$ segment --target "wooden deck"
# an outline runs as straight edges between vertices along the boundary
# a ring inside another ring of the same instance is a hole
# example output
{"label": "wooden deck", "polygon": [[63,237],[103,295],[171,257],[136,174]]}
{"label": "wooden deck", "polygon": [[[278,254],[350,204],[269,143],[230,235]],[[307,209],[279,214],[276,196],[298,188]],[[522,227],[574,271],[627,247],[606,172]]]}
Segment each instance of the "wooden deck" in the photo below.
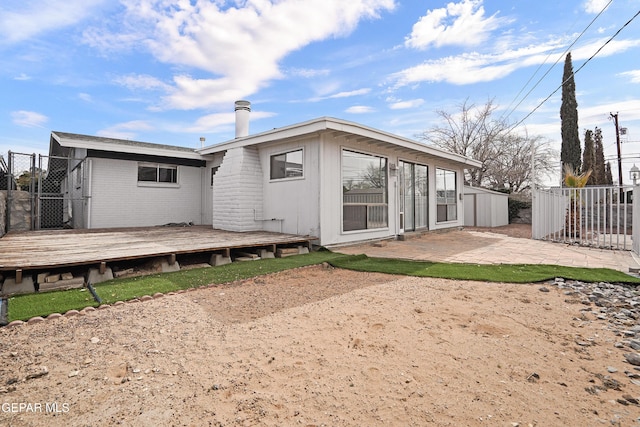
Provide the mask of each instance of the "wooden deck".
{"label": "wooden deck", "polygon": [[245,248],[270,247],[273,251],[278,246],[306,244],[315,237],[267,232],[233,232],[213,229],[209,226],[173,227],[152,227],[115,229],[37,231],[10,233],[0,238],[0,271],[35,270],[71,266],[75,266],[178,254],[212,252],[228,252],[234,249]]}

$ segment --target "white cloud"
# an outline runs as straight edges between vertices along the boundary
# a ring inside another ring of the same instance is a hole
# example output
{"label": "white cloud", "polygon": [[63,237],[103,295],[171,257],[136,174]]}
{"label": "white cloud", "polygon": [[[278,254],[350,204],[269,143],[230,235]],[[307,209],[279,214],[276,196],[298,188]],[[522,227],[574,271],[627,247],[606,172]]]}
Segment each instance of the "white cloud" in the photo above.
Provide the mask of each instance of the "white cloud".
{"label": "white cloud", "polygon": [[[395,88],[422,82],[444,82],[461,85],[493,81],[503,78],[521,68],[541,64],[548,60],[548,54],[560,54],[565,47],[566,42],[554,40],[549,42],[516,49],[500,51],[494,53],[484,54],[474,52],[427,61],[391,75],[390,80],[395,83]],[[596,57],[600,58],[620,53],[640,45],[640,40],[615,40],[609,43]],[[572,51],[572,57],[574,61],[587,59],[592,56],[606,39],[598,39],[590,42]]]}
{"label": "white cloud", "polygon": [[357,90],[340,92],[336,94],[328,96],[327,98],[335,99],[336,98],[343,98],[361,95],[363,95],[368,93],[372,90],[369,88],[363,88]]}
{"label": "white cloud", "polygon": [[10,44],[20,42],[48,31],[69,26],[89,16],[93,10],[106,0],[34,0],[30,1],[19,1],[4,3],[0,7],[0,44]]}
{"label": "white cloud", "polygon": [[627,123],[631,121],[640,120],[640,99],[628,99],[630,100],[619,101],[602,104],[591,107],[584,107],[579,110],[580,122],[581,126],[604,125],[610,126],[610,112],[614,113],[619,112],[621,117]]}
{"label": "white cloud", "polygon": [[31,80],[31,76],[28,75],[24,73],[22,73],[18,76],[14,77],[14,80],[21,81],[26,81]]}
{"label": "white cloud", "polygon": [[125,87],[131,90],[136,90],[140,89],[145,90],[169,90],[171,86],[152,76],[141,74],[130,74],[128,75],[118,76],[114,78],[114,83]]}
{"label": "white cloud", "polygon": [[629,77],[632,83],[640,83],[640,70],[634,70],[626,72],[620,73],[620,75],[625,77]]}
{"label": "white cloud", "polygon": [[99,136],[120,139],[131,140],[135,139],[138,131],[148,131],[154,129],[152,125],[145,121],[141,120],[137,120],[133,121],[125,122],[117,124],[105,129],[99,130],[96,134]]}
{"label": "white cloud", "polygon": [[[363,95],[367,94],[371,92],[371,88],[364,88],[351,91],[344,91],[332,94],[327,94],[323,96],[319,96],[309,99],[308,102],[316,102],[328,99],[336,99],[345,98]],[[339,85],[335,82],[329,85],[333,90]]]}
{"label": "white cloud", "polygon": [[609,2],[609,0],[588,0],[583,4],[585,12],[593,14],[596,14],[601,12]]}
{"label": "white cloud", "polygon": [[418,99],[394,102],[388,107],[393,110],[409,109],[418,107],[424,104],[425,100],[420,98]]}
{"label": "white cloud", "polygon": [[84,93],[79,93],[78,96],[78,98],[86,102],[93,102],[92,96],[90,94]]}
{"label": "white cloud", "polygon": [[129,0],[122,2],[127,9],[123,32],[111,33],[104,29],[87,32],[86,42],[95,47],[118,45],[124,38],[140,42],[160,61],[185,67],[191,67],[208,72],[209,76],[194,78],[185,74],[174,76],[175,86],[164,99],[165,108],[189,109],[225,105],[237,99],[249,96],[268,84],[270,80],[282,78],[279,62],[287,55],[313,42],[346,35],[353,31],[361,20],[378,18],[381,12],[392,10],[395,6],[394,0],[308,0],[303,2],[296,0],[271,1],[267,0],[248,0],[237,3],[242,7],[221,7],[227,3],[205,1],[173,3],[169,8],[161,0]]}
{"label": "white cloud", "polygon": [[294,68],[289,70],[287,74],[291,76],[297,76],[305,78],[311,78],[321,76],[327,76],[330,74],[330,70],[326,69],[320,69],[318,70],[314,69]]}
{"label": "white cloud", "polygon": [[[210,114],[199,118],[193,125],[186,128],[186,131],[198,133],[209,133],[218,132],[222,130],[231,129],[235,124],[235,112],[229,113],[220,113]],[[256,111],[252,111],[250,115],[250,122],[252,121],[275,116],[276,113]]]}
{"label": "white cloud", "polygon": [[[631,39],[613,40],[606,45],[597,55],[597,58],[600,58],[621,53],[633,48],[640,46],[640,39],[633,40]],[[595,40],[572,51],[572,59],[574,60],[587,59],[594,55],[599,48],[604,45],[608,38],[604,38]]]}
{"label": "white cloud", "polygon": [[444,8],[429,10],[413,27],[411,35],[405,39],[405,46],[423,50],[432,46],[439,47],[448,45],[475,46],[482,44],[489,38],[491,32],[499,27],[506,19],[497,17],[497,13],[486,18],[482,0],[464,0],[459,3],[450,3]]}
{"label": "white cloud", "polygon": [[48,117],[42,114],[36,112],[21,110],[19,111],[15,111],[11,113],[12,122],[18,126],[27,127],[42,127],[48,121]]}
{"label": "white cloud", "polygon": [[345,110],[346,113],[355,114],[362,114],[371,113],[376,111],[373,107],[367,106],[363,106],[359,105],[361,106],[354,106],[350,107]]}

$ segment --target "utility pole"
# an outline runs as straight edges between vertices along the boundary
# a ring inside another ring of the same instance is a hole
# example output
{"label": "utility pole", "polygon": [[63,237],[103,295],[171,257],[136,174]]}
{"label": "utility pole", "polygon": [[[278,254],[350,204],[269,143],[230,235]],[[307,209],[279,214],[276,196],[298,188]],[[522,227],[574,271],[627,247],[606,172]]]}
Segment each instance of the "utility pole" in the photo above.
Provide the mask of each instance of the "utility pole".
{"label": "utility pole", "polygon": [[617,156],[618,166],[619,182],[619,186],[622,187],[623,183],[622,161],[621,158],[621,145],[619,128],[618,117],[618,113],[610,113],[610,115],[614,120],[616,135],[617,150],[618,158]]}

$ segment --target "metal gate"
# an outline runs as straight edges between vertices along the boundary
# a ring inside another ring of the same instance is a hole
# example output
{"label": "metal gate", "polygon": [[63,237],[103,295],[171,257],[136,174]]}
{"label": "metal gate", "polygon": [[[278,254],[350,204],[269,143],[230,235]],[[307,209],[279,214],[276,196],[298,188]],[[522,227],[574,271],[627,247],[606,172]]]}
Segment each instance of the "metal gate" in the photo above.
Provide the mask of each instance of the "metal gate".
{"label": "metal gate", "polygon": [[22,231],[31,230],[73,228],[73,215],[78,215],[82,219],[85,197],[83,187],[83,159],[73,159],[62,157],[17,153],[9,151],[4,180],[0,175],[0,190],[7,189],[6,216],[5,223],[7,231]]}
{"label": "metal gate", "polygon": [[633,206],[632,202],[633,188],[629,186],[617,187],[562,188],[538,189],[533,190],[532,213],[532,237],[536,239],[601,248],[624,250],[632,250],[633,242]]}
{"label": "metal gate", "polygon": [[5,227],[6,231],[25,231],[34,229],[35,223],[35,210],[36,202],[34,197],[37,178],[36,178],[35,155],[31,154],[17,153],[9,151],[5,170],[2,179],[1,189],[6,191]]}

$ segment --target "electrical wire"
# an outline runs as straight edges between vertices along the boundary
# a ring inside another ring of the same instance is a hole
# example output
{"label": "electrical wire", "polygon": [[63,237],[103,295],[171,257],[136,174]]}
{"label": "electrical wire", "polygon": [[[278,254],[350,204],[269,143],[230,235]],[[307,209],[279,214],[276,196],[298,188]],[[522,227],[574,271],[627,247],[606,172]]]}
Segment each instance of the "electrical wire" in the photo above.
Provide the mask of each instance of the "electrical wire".
{"label": "electrical wire", "polygon": [[[612,40],[640,14],[640,9],[638,12],[630,19],[619,29],[588,59],[575,71],[573,73],[573,77],[590,62],[596,55],[600,53],[602,49],[608,45]],[[523,123],[527,119],[536,111],[547,101],[561,89],[566,82],[566,79],[554,91],[543,100],[530,112],[523,118],[510,128],[509,131],[511,131]]]}
{"label": "electrical wire", "polygon": [[[545,73],[515,106],[509,111],[501,116],[505,120],[516,110],[533,91],[546,77],[551,71],[570,50],[610,5],[613,0],[609,0],[609,1],[587,26],[565,50],[549,68]],[[521,89],[507,108],[508,111],[512,104],[517,100],[520,95],[552,54],[554,52],[550,52],[545,59],[542,64],[541,63],[533,74]]]}

